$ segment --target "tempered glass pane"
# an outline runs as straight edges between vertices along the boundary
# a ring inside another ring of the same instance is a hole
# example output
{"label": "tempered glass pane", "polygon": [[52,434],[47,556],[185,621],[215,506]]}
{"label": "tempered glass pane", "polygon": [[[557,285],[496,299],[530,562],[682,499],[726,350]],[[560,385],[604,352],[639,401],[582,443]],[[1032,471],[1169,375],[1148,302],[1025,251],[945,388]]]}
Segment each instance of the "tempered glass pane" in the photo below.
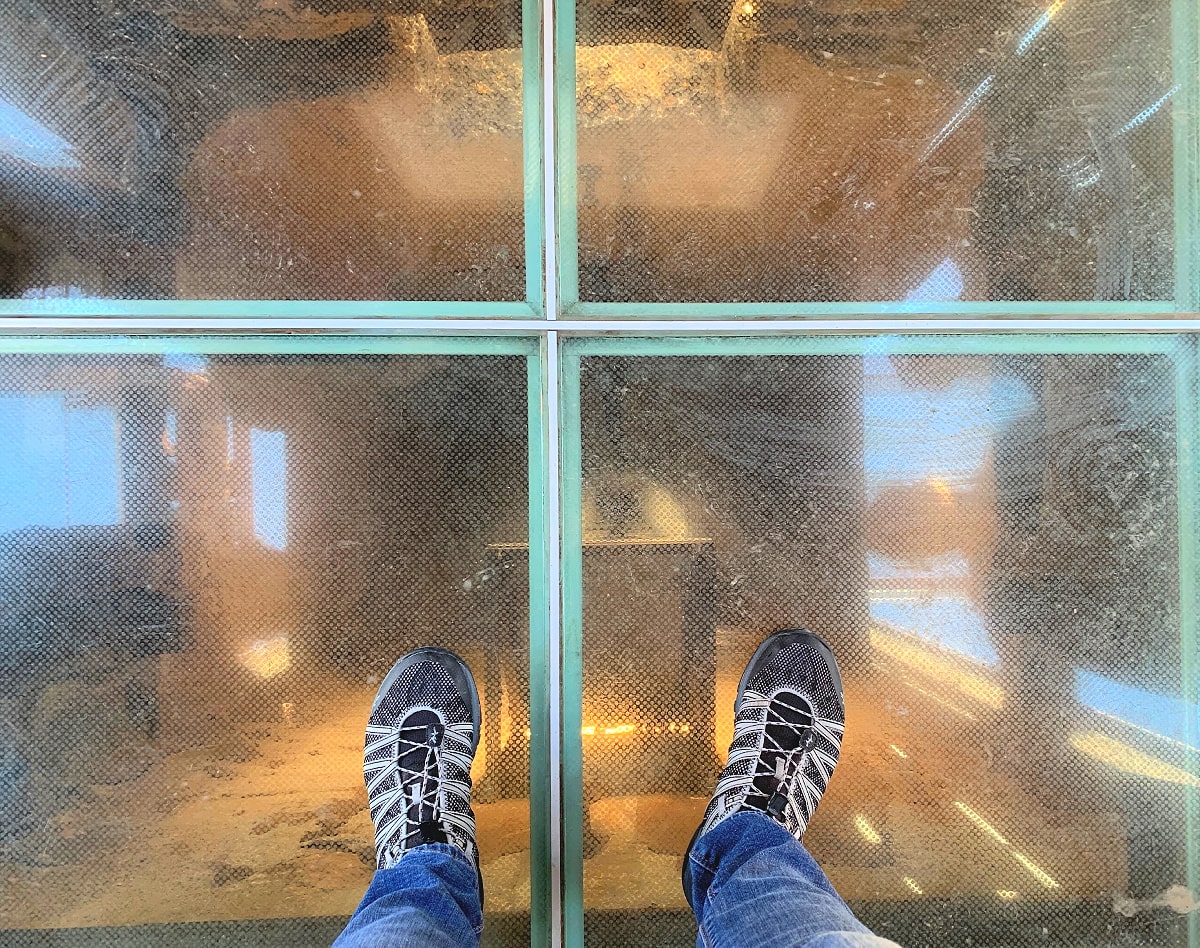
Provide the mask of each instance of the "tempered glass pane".
{"label": "tempered glass pane", "polygon": [[524,296],[521,116],[521,1],[398,6],[379,0],[317,4],[208,0],[180,3],[151,0],[130,4],[12,0],[0,17],[0,295],[11,297],[519,300]]}
{"label": "tempered glass pane", "polygon": [[507,594],[488,545],[526,539],[526,366],[523,357],[353,356],[9,356],[0,357],[0,865],[0,943],[17,946],[52,944],[328,944],[362,896],[375,863],[374,838],[362,776],[363,732],[374,690],[396,657],[418,644],[439,644],[459,651],[472,667],[482,694],[487,728],[473,770],[490,944],[529,944],[528,618],[524,599]]}
{"label": "tempered glass pane", "polygon": [[1200,787],[1185,754],[1199,742],[1182,690],[1174,368],[1166,356],[878,356],[584,358],[582,364],[584,908],[587,942],[594,945],[692,945],[696,932],[678,881],[682,855],[700,819],[732,735],[732,708],[739,675],[762,637],[780,627],[808,626],[832,643],[846,684],[847,728],[841,762],[805,840],[838,889],[870,926],[905,945],[1185,945],[1187,894],[1185,796]]}
{"label": "tempered glass pane", "polygon": [[644,4],[580,0],[577,6],[578,237],[579,293],[583,301],[739,301],[1170,300],[1173,296],[1172,100],[1179,93],[1171,60],[1170,0],[957,0],[953,2],[728,0]]}

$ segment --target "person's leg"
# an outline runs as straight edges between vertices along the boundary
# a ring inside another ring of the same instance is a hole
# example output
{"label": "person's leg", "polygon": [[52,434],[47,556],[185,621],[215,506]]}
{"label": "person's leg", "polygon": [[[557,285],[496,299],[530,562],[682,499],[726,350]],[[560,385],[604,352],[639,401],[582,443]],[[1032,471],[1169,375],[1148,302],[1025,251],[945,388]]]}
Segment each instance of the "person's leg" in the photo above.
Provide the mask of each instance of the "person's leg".
{"label": "person's leg", "polygon": [[759,647],[741,678],[735,708],[735,729],[728,762],[683,861],[684,892],[696,915],[700,948],[836,948],[840,946],[885,946],[893,944],[872,934],[853,914],[800,841],[838,761],[844,723],[844,706],[840,674],[831,651],[819,637],[805,630],[789,630],[773,634]]}
{"label": "person's leg", "polygon": [[461,948],[478,944],[482,923],[482,911],[474,865],[455,846],[437,843],[413,848],[394,867],[377,871],[362,901],[335,944],[335,948],[382,948],[386,946],[427,946],[431,948]]}
{"label": "person's leg", "polygon": [[446,650],[429,648],[416,650],[399,660],[381,684],[368,721],[364,753],[364,772],[372,818],[376,828],[377,869],[365,897],[334,945],[338,948],[466,948],[477,947],[482,926],[483,890],[476,849],[474,816],[470,806],[470,768],[479,739],[480,715],[478,692],[465,662]]}
{"label": "person's leg", "polygon": [[698,944],[704,948],[753,945],[763,948],[832,948],[836,946],[889,946],[894,944],[873,934],[857,920],[805,847],[774,820],[762,813],[742,812],[733,815],[697,840],[689,855],[691,891],[687,895],[695,909],[699,931]]}

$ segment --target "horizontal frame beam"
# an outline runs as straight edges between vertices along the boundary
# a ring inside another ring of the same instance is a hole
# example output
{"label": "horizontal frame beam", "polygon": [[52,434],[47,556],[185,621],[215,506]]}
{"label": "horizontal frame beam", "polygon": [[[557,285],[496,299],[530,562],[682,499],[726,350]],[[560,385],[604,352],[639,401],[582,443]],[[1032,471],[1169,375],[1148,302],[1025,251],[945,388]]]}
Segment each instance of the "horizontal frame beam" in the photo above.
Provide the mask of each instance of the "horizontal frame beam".
{"label": "horizontal frame beam", "polygon": [[[1039,301],[1031,302],[978,301],[947,303],[928,301],[801,303],[564,303],[560,314],[544,314],[540,282],[533,303],[494,301],[185,300],[120,300],[84,297],[65,299],[0,299],[0,319],[49,318],[62,320],[75,318],[204,319],[217,321],[262,319],[299,321],[369,319],[384,321],[435,320],[441,322],[483,320],[590,321],[720,321],[732,319],[774,322],[819,321],[837,318],[870,323],[887,316],[981,318],[1060,317],[1096,317],[1123,319],[1185,315],[1189,312],[1172,302]],[[539,261],[545,246],[541,223],[531,228],[531,245],[535,245]],[[528,198],[531,209],[541,206],[541,195]],[[565,264],[561,252],[556,254],[560,270]]]}
{"label": "horizontal frame beam", "polygon": [[1157,354],[1177,356],[1185,349],[1188,336],[1149,333],[1113,334],[1002,333],[998,334],[815,335],[719,337],[650,337],[632,338],[594,337],[571,339],[566,344],[567,350],[576,358],[599,355],[652,357],[693,356],[715,357],[730,356],[844,355],[853,356],[900,354],[925,355],[1076,354]]}
{"label": "horizontal frame beam", "polygon": [[758,319],[787,319],[843,316],[863,319],[891,315],[1021,316],[1042,316],[1049,317],[1077,315],[1123,317],[1166,315],[1181,312],[1175,301],[948,301],[924,301],[899,301],[803,303],[774,302],[676,303],[629,302],[623,303],[580,302],[565,308],[564,318],[659,318],[721,319],[735,316]]}
{"label": "horizontal frame beam", "polygon": [[0,335],[0,354],[237,354],[258,355],[350,354],[355,355],[405,354],[452,355],[520,355],[532,359],[538,354],[538,339],[534,336],[387,335],[240,335],[87,335]]}
{"label": "horizontal frame beam", "polygon": [[284,335],[299,333],[351,334],[377,339],[395,335],[460,336],[529,336],[555,331],[564,336],[630,335],[635,336],[691,335],[728,336],[816,335],[834,333],[863,335],[941,333],[1026,333],[1051,334],[1096,333],[1200,333],[1200,314],[1168,318],[964,318],[919,314],[903,318],[780,320],[746,320],[731,318],[708,320],[650,320],[620,319],[590,320],[433,318],[427,319],[352,318],[134,318],[97,315],[79,318],[45,317],[0,317],[0,334],[115,333],[135,335],[171,332],[246,333]]}
{"label": "horizontal frame beam", "polygon": [[85,316],[253,318],[361,317],[397,318],[539,318],[541,312],[528,302],[484,301],[383,301],[361,300],[130,300],[82,297],[55,299],[0,299],[0,316],[36,316],[70,317]]}

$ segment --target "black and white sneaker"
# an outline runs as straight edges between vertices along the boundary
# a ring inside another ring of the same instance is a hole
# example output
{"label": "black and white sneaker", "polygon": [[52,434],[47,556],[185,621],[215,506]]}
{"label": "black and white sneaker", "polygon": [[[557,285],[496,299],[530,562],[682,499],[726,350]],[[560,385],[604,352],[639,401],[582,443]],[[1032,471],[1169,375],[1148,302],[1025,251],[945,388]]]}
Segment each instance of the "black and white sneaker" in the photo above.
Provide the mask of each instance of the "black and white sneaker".
{"label": "black and white sneaker", "polygon": [[737,812],[755,811],[765,813],[798,839],[802,837],[837,764],[844,728],[844,700],[840,674],[831,649],[815,634],[806,630],[784,630],[773,634],[759,646],[740,679],[735,707],[735,727],[729,757],[701,823],[684,858],[684,889],[690,894],[689,871],[691,849],[698,838]]}
{"label": "black and white sneaker", "polygon": [[364,773],[372,818],[376,829],[377,862],[380,869],[391,868],[413,847],[431,843],[447,843],[462,849],[478,868],[474,815],[471,806],[471,766],[479,740],[481,719],[478,691],[468,667],[456,654],[442,648],[419,648],[398,660],[379,686],[367,727],[364,751]]}

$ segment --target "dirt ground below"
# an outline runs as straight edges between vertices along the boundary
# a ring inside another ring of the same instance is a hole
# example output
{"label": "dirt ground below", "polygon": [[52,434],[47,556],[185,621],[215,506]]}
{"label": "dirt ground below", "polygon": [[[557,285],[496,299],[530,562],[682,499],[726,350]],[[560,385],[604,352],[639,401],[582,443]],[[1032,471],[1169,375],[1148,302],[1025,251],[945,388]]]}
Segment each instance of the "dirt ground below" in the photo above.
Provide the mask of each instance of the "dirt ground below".
{"label": "dirt ground below", "polygon": [[[89,788],[16,843],[7,860],[0,907],[7,928],[36,928],[347,915],[360,899],[374,867],[373,832],[361,779],[361,730],[371,691],[355,688],[327,697],[318,719],[243,724],[236,734],[216,743],[161,756],[137,777]],[[1125,888],[1125,827],[1103,812],[1087,812],[1049,785],[1037,787],[963,737],[966,710],[897,667],[847,691],[847,736],[841,764],[805,841],[848,901],[970,897],[1041,902],[1105,899]],[[658,794],[595,799],[588,820],[596,841],[584,863],[585,903],[591,909],[685,909],[678,875],[684,850],[707,802],[702,796]],[[489,912],[524,913],[529,905],[528,799],[503,799],[475,805]],[[716,692],[718,709],[730,708],[737,678],[721,660]],[[716,741],[727,742],[732,721],[718,717]],[[585,740],[585,757],[598,747]]]}
{"label": "dirt ground below", "polygon": [[[334,699],[319,723],[303,726],[281,722],[246,726],[231,740],[162,757],[139,778],[114,785],[91,787],[81,800],[17,841],[0,895],[0,912],[7,927],[66,927],[349,914],[361,898],[374,868],[373,830],[361,777],[361,728],[370,693],[349,692]],[[475,806],[490,910],[519,911],[528,909],[528,800],[503,800]]]}

